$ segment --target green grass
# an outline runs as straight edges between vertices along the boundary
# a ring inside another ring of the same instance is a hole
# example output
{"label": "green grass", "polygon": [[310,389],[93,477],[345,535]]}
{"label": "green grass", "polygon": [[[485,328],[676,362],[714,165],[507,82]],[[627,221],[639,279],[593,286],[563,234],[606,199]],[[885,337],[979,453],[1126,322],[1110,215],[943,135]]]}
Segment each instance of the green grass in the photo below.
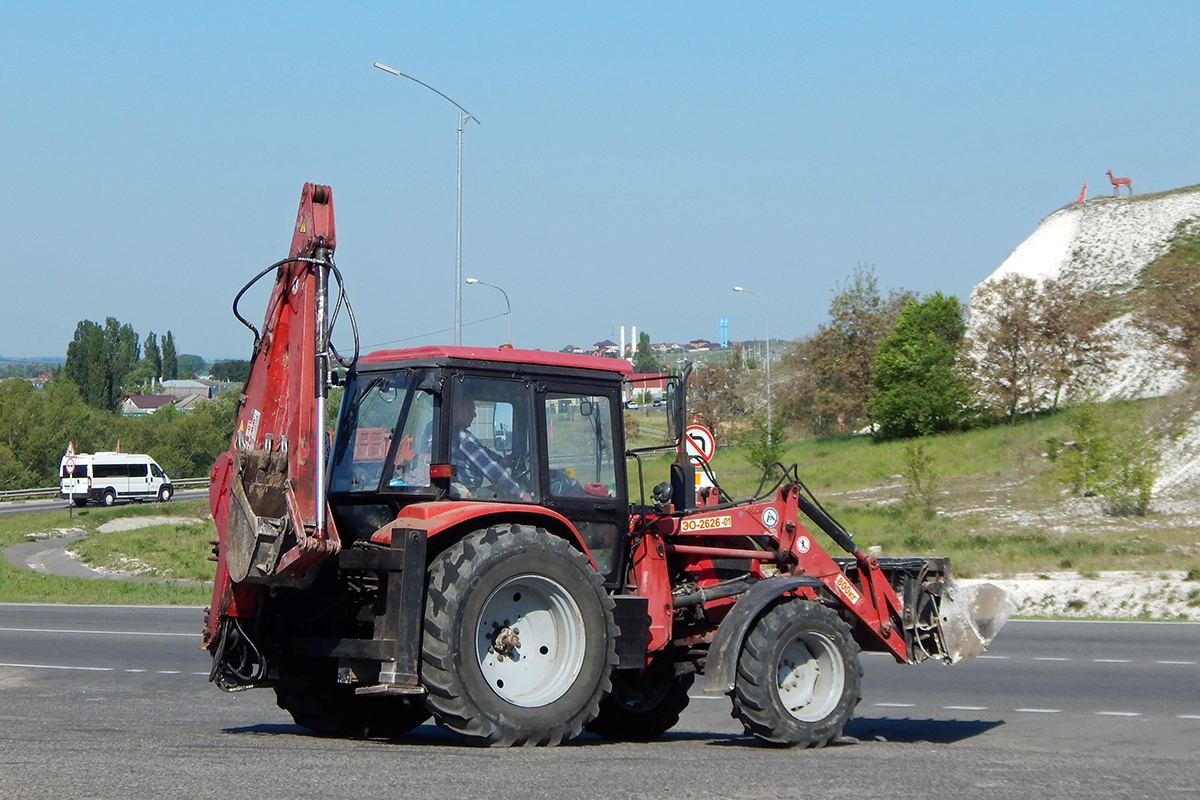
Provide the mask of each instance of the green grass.
{"label": "green grass", "polygon": [[[4,558],[0,558],[0,602],[38,602],[71,604],[208,605],[212,590],[203,586],[180,586],[172,583],[140,582],[112,579],[79,579],[47,575],[17,567]],[[75,546],[91,545],[110,536],[123,537],[122,533],[102,534],[94,533],[99,526],[112,518],[138,516],[172,516],[204,519],[207,515],[207,504],[204,500],[146,505],[134,504],[105,509],[90,508],[0,517],[0,549],[26,540],[26,534],[78,527],[91,535]],[[204,560],[207,554],[199,555],[193,545],[186,548],[187,571],[182,577],[207,574],[204,580],[211,580],[211,564]],[[203,525],[186,526],[192,535],[204,542],[213,535],[210,521]],[[129,553],[132,557],[156,559],[157,547],[152,546]],[[163,557],[162,566],[178,563],[176,554]],[[161,526],[168,530],[177,526]]]}

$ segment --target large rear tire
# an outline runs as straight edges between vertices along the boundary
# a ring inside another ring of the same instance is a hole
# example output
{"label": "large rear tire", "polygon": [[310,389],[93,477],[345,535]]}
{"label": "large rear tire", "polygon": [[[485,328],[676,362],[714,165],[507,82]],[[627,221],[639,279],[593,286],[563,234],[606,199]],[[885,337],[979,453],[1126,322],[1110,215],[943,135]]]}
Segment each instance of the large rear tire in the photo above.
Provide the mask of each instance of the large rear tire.
{"label": "large rear tire", "polygon": [[777,603],[756,620],[745,640],[739,659],[733,699],[733,716],[743,723],[746,733],[768,743],[787,746],[822,747],[839,737],[860,701],[862,672],[858,644],[853,640],[849,626],[832,610],[814,602],[793,598]]}
{"label": "large rear tire", "polygon": [[588,731],[607,739],[617,741],[650,741],[656,739],[676,725],[690,698],[688,693],[695,680],[694,672],[676,674],[674,661],[656,662],[643,671],[622,670],[614,673],[612,693],[601,702],[599,716],[585,727]]}
{"label": "large rear tire", "polygon": [[565,541],[539,528],[510,524],[472,533],[435,559],[430,569],[424,632],[422,679],[428,691],[427,704],[437,723],[471,744],[499,746],[524,745],[553,746],[573,738],[598,714],[600,701],[611,688],[610,676],[616,660],[617,629],[613,616],[614,602],[604,593],[602,580],[584,556]]}
{"label": "large rear tire", "polygon": [[421,697],[356,696],[352,685],[319,682],[315,681],[287,681],[274,686],[278,705],[289,713],[297,724],[321,735],[363,738],[395,738],[422,724],[430,717]]}

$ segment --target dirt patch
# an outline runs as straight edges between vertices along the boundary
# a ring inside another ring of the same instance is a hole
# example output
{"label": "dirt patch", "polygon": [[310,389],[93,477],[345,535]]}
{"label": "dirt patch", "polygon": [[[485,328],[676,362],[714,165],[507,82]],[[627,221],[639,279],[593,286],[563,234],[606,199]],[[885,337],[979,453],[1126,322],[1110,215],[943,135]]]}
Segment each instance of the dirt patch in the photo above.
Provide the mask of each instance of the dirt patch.
{"label": "dirt patch", "polygon": [[1026,574],[988,578],[991,582],[1009,592],[1017,607],[1016,615],[1026,617],[1046,617],[1176,620],[1200,620],[1200,581],[1188,581],[1184,572],[1143,573],[1124,571],[1110,571],[1085,576],[1074,573]]}
{"label": "dirt patch", "polygon": [[183,517],[150,516],[146,517],[128,517],[113,519],[97,527],[97,532],[104,533],[133,530],[153,526],[179,524],[203,524],[204,520]]}

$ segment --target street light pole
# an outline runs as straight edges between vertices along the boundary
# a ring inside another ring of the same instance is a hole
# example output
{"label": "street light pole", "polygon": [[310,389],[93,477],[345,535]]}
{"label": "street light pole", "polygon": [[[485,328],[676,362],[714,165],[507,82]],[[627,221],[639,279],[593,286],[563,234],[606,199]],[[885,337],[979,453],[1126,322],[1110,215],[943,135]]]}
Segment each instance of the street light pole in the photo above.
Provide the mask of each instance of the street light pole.
{"label": "street light pole", "polygon": [[506,304],[506,316],[507,344],[512,344],[511,329],[511,305],[507,294],[504,289],[496,285],[481,281],[476,278],[470,277],[465,280],[465,284],[476,284],[490,287],[500,291],[504,297]]}
{"label": "street light pole", "polygon": [[767,400],[767,444],[771,443],[773,434],[772,423],[771,388],[771,361],[770,342],[769,305],[767,299],[760,293],[736,285],[732,291],[743,292],[757,296],[763,302],[765,315],[766,339],[766,378]]}
{"label": "street light pole", "polygon": [[406,78],[434,92],[454,105],[459,110],[459,119],[457,131],[457,174],[456,233],[455,305],[454,344],[461,345],[462,312],[461,303],[462,270],[461,261],[462,223],[462,154],[463,128],[469,119],[481,124],[478,119],[450,97],[428,84],[407,74],[379,62],[375,62],[374,67],[393,75]]}

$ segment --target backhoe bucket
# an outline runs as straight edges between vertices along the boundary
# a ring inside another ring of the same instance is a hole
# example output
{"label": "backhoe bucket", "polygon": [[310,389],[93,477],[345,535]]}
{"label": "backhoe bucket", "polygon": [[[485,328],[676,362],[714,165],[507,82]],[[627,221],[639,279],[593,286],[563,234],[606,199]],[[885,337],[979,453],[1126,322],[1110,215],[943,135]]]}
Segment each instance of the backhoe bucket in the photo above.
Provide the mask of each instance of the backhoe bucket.
{"label": "backhoe bucket", "polygon": [[959,583],[948,579],[943,589],[938,607],[944,659],[950,664],[962,663],[984,652],[1015,610],[1015,604],[1007,592],[993,584],[982,582]]}

